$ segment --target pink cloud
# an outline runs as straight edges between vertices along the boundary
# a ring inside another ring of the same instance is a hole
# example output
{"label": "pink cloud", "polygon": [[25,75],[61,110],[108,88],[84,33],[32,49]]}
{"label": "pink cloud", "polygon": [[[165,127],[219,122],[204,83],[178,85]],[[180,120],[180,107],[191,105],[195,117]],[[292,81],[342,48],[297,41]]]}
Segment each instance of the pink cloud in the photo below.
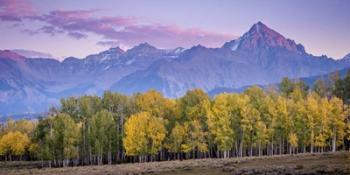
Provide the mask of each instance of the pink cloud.
{"label": "pink cloud", "polygon": [[167,48],[181,46],[187,47],[196,44],[201,44],[214,47],[222,44],[226,41],[232,39],[232,35],[218,33],[205,31],[198,29],[187,29],[172,25],[162,25],[158,24],[140,25],[138,21],[134,18],[122,17],[96,17],[93,15],[96,11],[92,10],[90,11],[53,11],[48,14],[41,16],[39,20],[47,23],[53,27],[53,28],[63,30],[68,32],[93,33],[102,36],[107,39],[114,40],[127,45],[135,45],[142,42],[149,42],[158,46]]}
{"label": "pink cloud", "polygon": [[[31,19],[41,21],[47,23],[50,27],[53,34],[57,31],[63,31],[68,32],[68,36],[72,36],[74,38],[79,39],[87,37],[87,33],[89,32],[104,36],[108,39],[108,33],[112,33],[115,32],[115,27],[122,27],[133,23],[134,18],[116,17],[104,17],[96,18],[91,16],[97,11],[95,10],[81,10],[77,11],[52,11],[48,14],[37,16]],[[46,33],[51,33],[49,32],[43,32]]]}
{"label": "pink cloud", "polygon": [[96,14],[99,10],[95,9],[91,10],[72,10],[68,11],[62,10],[57,10],[44,14],[38,15],[29,1],[25,0],[0,0],[0,20],[7,21],[21,21],[24,19],[38,21],[45,23],[42,27],[34,31],[27,29],[21,30],[27,33],[33,35],[40,33],[45,33],[51,35],[64,34],[75,39],[82,39],[87,37],[91,33],[102,36],[105,40],[112,40],[121,44],[131,46],[144,42],[148,42],[159,47],[167,48],[178,47],[178,46],[187,47],[198,44],[202,44],[211,47],[222,45],[225,41],[233,39],[233,35],[225,34],[214,32],[210,32],[198,29],[190,28],[183,28],[173,25],[151,24],[141,24],[140,21],[132,17],[110,16],[97,16]]}
{"label": "pink cloud", "polygon": [[21,21],[23,18],[35,15],[36,13],[35,9],[34,8],[31,3],[27,0],[0,0],[0,20],[5,21]]}
{"label": "pink cloud", "polygon": [[97,31],[95,32],[101,31],[113,28],[111,27],[124,26],[129,25],[134,23],[133,18],[119,17],[102,17],[98,18],[92,17],[92,14],[95,13],[95,10],[88,10],[84,11],[53,11],[48,14],[42,16],[38,19],[44,22],[46,22],[56,27],[64,29],[69,31],[76,30],[92,32]]}

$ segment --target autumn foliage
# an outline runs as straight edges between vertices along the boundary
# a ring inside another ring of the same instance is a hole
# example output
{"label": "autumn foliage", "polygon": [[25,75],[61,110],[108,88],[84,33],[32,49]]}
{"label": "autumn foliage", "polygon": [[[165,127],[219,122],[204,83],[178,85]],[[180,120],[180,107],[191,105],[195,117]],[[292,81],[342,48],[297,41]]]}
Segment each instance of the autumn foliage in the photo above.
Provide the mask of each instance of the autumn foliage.
{"label": "autumn foliage", "polygon": [[344,79],[336,78],[330,84],[319,80],[310,90],[302,81],[293,81],[285,78],[277,89],[253,86],[240,93],[221,93],[212,98],[200,89],[189,90],[183,97],[175,99],[166,98],[158,92],[153,90],[128,96],[106,91],[102,97],[94,96],[71,97],[61,100],[61,108],[51,110],[37,121],[20,120],[16,121],[10,120],[1,126],[0,143],[0,154],[2,160],[40,160],[49,166],[58,166],[104,164],[127,162],[139,162],[181,159],[242,157],[247,156],[270,156],[284,154],[295,154],[303,152],[317,152],[336,151],[340,149],[346,149],[350,138],[350,131],[348,105],[350,85],[347,81],[350,75]]}

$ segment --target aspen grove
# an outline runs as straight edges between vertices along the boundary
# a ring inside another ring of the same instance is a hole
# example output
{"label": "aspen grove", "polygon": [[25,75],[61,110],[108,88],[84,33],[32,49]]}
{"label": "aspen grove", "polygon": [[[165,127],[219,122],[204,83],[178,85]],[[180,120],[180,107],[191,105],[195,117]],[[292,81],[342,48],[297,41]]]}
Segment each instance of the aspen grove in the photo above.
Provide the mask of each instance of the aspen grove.
{"label": "aspen grove", "polygon": [[287,78],[283,79],[278,88],[262,88],[255,86],[250,87],[241,93],[221,93],[212,98],[202,90],[194,89],[187,92],[184,96],[174,99],[164,97],[161,93],[153,90],[128,96],[107,91],[101,96],[91,96],[71,97],[63,99],[59,108],[53,108],[37,120],[9,120],[0,126],[0,159],[4,161],[23,160],[32,160],[41,161],[43,166],[55,167],[85,165],[97,165],[130,162],[142,162],[209,158],[224,158],[254,156],[271,156],[285,154],[328,152],[349,149],[350,131],[348,103],[350,98],[350,73],[343,80],[335,73],[330,80],[318,80],[310,89],[303,81],[294,81]]}

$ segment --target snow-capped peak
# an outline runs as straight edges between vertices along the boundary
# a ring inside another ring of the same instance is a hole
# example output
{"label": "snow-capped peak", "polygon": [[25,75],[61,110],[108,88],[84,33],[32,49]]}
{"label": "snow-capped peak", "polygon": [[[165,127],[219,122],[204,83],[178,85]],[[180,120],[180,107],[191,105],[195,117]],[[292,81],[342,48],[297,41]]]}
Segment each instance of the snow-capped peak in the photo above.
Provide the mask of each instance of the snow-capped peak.
{"label": "snow-capped peak", "polygon": [[125,53],[126,52],[118,47],[114,48],[111,48],[105,51],[98,53],[99,54],[90,55],[85,59],[89,61],[88,62],[92,61],[95,62],[103,62],[107,60],[118,59],[121,55]]}
{"label": "snow-capped peak", "polygon": [[185,51],[187,49],[180,47],[177,48],[172,51],[176,54],[179,54]]}
{"label": "snow-capped peak", "polygon": [[111,48],[108,50],[103,52],[109,53],[116,54],[122,54],[126,51],[122,50],[120,47],[116,47],[115,48]]}
{"label": "snow-capped peak", "polygon": [[240,42],[241,38],[238,38],[238,39],[234,41],[234,43],[231,48],[232,51],[236,51],[238,49]]}
{"label": "snow-capped peak", "polygon": [[350,53],[346,55],[343,57],[343,60],[350,60]]}
{"label": "snow-capped peak", "polygon": [[290,40],[281,35],[281,34],[270,28],[261,22],[258,22],[251,27],[249,31],[242,36],[239,43],[239,47],[243,49],[253,49],[260,48],[264,49],[271,48],[281,48],[285,49],[289,51],[296,52],[302,54],[305,52],[303,47],[299,45],[298,45],[292,40]]}
{"label": "snow-capped peak", "polygon": [[146,42],[144,43],[142,43],[130,49],[131,50],[136,50],[134,49],[139,50],[157,50],[157,48],[153,46]]}

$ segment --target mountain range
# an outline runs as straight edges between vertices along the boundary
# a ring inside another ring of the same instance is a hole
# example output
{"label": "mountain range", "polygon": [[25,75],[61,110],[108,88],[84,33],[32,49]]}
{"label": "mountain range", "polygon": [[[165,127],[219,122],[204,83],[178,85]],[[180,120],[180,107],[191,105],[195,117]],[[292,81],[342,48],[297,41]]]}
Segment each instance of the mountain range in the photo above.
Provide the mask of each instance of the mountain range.
{"label": "mountain range", "polygon": [[254,84],[265,85],[279,82],[283,77],[295,78],[306,77],[312,77],[343,69],[350,67],[350,54],[339,60],[335,60],[326,56],[315,56],[306,52],[303,45],[285,37],[259,21],[252,26],[250,30],[237,39],[225,43],[219,48],[210,48],[200,45],[187,49],[181,47],[173,49],[159,49],[147,43],[143,43],[125,51],[117,47],[95,54],[90,55],[82,59],[71,57],[66,58],[61,62],[51,58],[30,58],[18,51],[0,50],[0,115],[8,115],[30,113],[38,113],[47,111],[50,106],[58,106],[60,97],[75,96],[89,94],[95,94],[100,95],[106,90],[129,94],[155,89],[161,92],[168,97],[178,97],[184,95],[187,90],[195,88],[201,88],[208,92],[220,92],[226,89],[237,89]]}

